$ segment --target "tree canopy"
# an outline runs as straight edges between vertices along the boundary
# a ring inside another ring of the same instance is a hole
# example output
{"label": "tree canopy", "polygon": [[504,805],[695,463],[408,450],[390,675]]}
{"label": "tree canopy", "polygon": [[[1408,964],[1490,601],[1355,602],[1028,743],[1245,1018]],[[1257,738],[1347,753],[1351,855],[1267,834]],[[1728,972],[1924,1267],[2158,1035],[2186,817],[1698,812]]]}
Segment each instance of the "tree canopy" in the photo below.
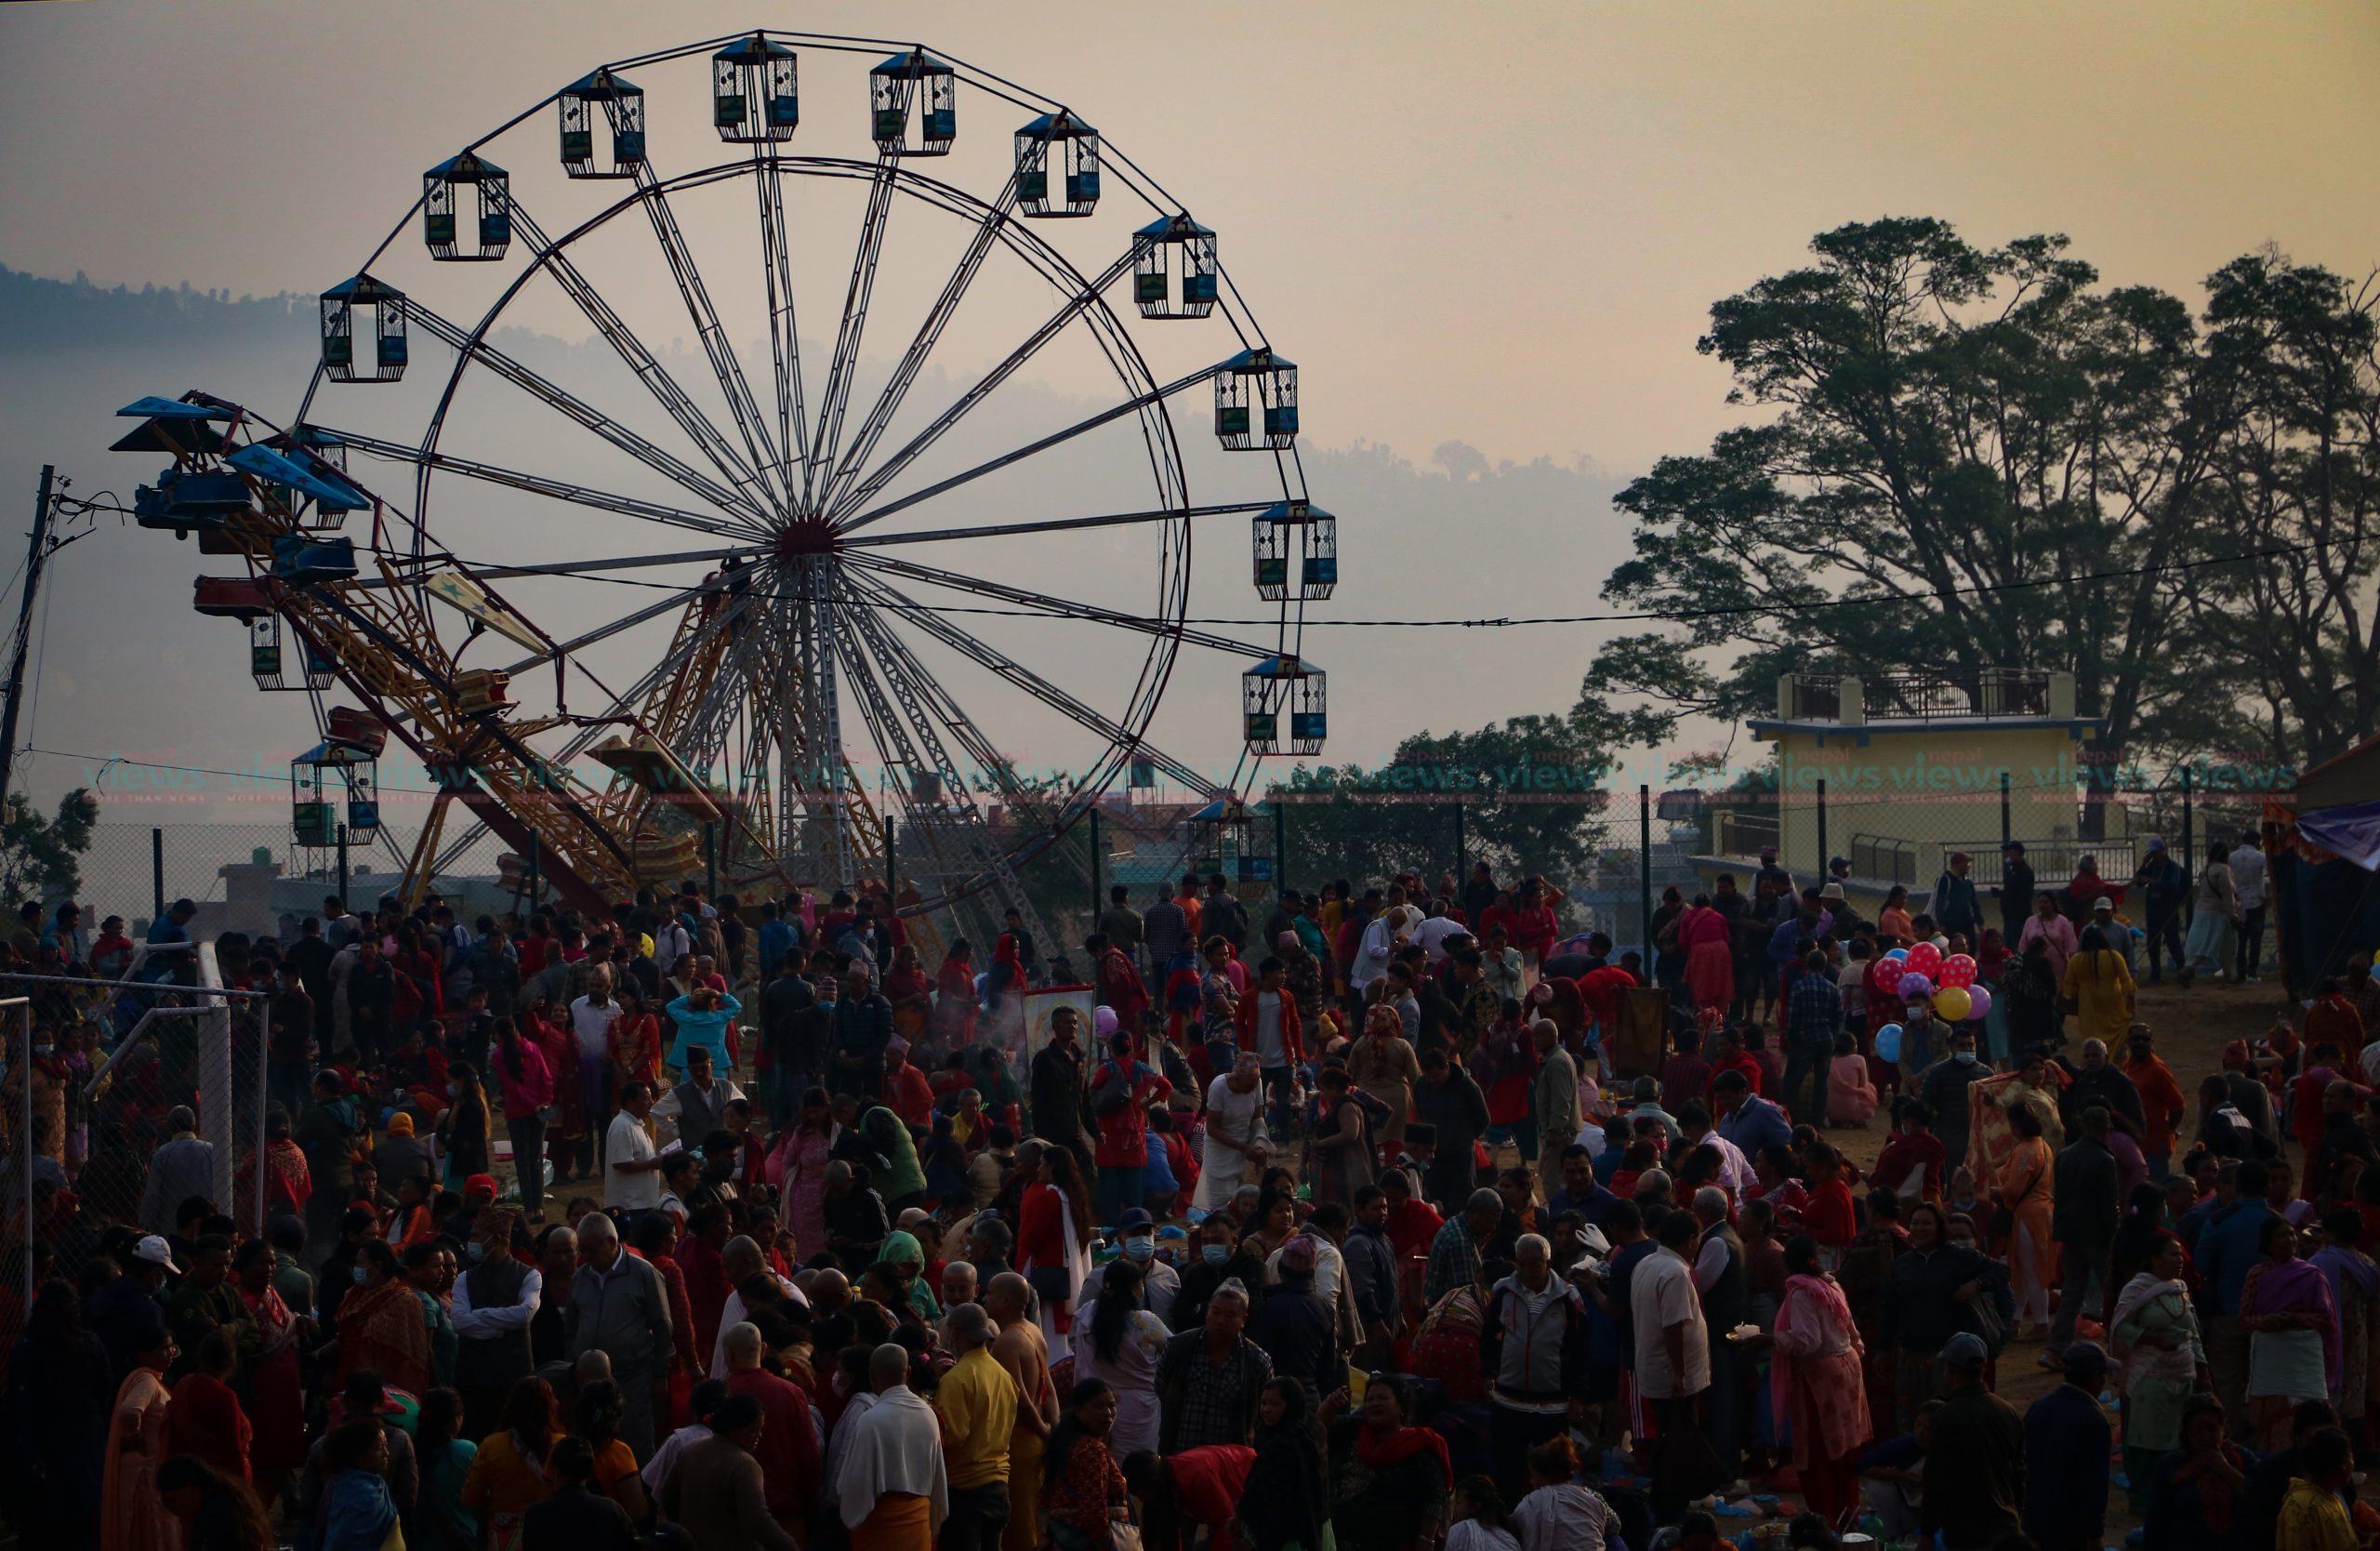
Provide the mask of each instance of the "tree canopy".
{"label": "tree canopy", "polygon": [[2270,252],[2242,257],[2209,278],[2202,314],[2153,286],[2109,286],[2056,234],[1979,248],[1937,219],[1893,219],[1840,227],[1812,240],[1813,263],[1715,303],[1699,349],[1731,368],[1731,401],[1761,411],[1697,456],[1665,457],[1614,499],[1634,520],[1633,554],[1608,575],[1606,600],[1659,616],[1663,627],[1614,639],[1593,659],[1576,715],[1625,736],[1657,743],[1690,713],[1732,720],[1771,705],[1779,672],[2009,666],[2070,670],[2082,713],[2105,718],[2109,743],[2133,749],[2254,746],[2278,759],[2309,762],[2373,732],[2380,707],[2380,643],[2373,638],[2370,525],[2380,481],[2380,369],[2375,369],[2372,290]]}

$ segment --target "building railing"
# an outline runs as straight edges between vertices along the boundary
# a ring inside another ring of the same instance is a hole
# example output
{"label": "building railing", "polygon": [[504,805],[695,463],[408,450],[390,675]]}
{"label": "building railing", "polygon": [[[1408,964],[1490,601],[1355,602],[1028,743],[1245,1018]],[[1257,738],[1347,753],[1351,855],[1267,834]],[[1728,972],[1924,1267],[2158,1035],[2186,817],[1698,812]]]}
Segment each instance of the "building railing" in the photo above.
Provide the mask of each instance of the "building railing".
{"label": "building railing", "polygon": [[1920,864],[1918,842],[1891,837],[1854,834],[1849,852],[1853,878],[1862,881],[1901,884],[1914,887],[1918,882]]}
{"label": "building railing", "polygon": [[1717,855],[1754,856],[1765,847],[1778,847],[1781,842],[1781,825],[1778,815],[1752,813],[1739,809],[1720,809],[1713,812],[1713,849]]}
{"label": "building railing", "polygon": [[1856,723],[1883,720],[2016,719],[2073,715],[2071,676],[2041,669],[1990,668],[1973,671],[1889,671],[1858,675],[1826,673],[1784,675],[1780,682],[1779,714],[1789,720]]}

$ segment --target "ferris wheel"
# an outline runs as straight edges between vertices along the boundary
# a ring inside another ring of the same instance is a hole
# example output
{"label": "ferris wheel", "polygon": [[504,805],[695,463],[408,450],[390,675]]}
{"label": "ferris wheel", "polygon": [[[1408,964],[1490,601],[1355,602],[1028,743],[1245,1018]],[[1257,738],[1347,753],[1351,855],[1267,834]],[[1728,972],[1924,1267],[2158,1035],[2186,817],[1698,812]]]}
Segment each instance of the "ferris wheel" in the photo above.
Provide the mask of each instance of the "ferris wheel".
{"label": "ferris wheel", "polygon": [[[196,607],[246,621],[258,685],[310,693],[324,736],[298,780],[300,841],[316,844],[390,735],[422,757],[443,791],[413,866],[425,878],[462,838],[440,829],[450,803],[539,859],[543,879],[590,908],[628,885],[691,875],[695,834],[722,837],[732,873],[829,888],[897,866],[913,914],[972,900],[1027,906],[1015,873],[1116,785],[1165,779],[1227,803],[1258,759],[1318,751],[1327,734],[1326,675],[1302,654],[1303,609],[1337,585],[1336,519],[1309,499],[1300,461],[1297,365],[1273,347],[1220,260],[1224,242],[1067,104],[914,44],[763,30],[603,64],[437,161],[390,233],[320,300],[321,361],[285,423],[202,391],[127,406],[143,424],[117,446],[174,456],[140,501],[140,522],[248,561],[247,576],[199,578]],[[1241,659],[1237,767],[1206,772],[1154,745],[1150,725],[1185,645]],[[1271,628],[1232,636],[1188,625],[1193,534],[1247,521],[1251,586]],[[1064,360],[1089,364],[1104,389],[1058,400],[1046,429],[990,413],[1002,390],[1050,398],[1018,374]],[[589,346],[553,351],[556,317],[592,326]],[[1024,119],[975,156],[960,127]],[[1175,411],[1210,397],[1212,444]],[[955,338],[984,366],[954,372],[935,353]],[[694,345],[656,349],[661,326]]]}

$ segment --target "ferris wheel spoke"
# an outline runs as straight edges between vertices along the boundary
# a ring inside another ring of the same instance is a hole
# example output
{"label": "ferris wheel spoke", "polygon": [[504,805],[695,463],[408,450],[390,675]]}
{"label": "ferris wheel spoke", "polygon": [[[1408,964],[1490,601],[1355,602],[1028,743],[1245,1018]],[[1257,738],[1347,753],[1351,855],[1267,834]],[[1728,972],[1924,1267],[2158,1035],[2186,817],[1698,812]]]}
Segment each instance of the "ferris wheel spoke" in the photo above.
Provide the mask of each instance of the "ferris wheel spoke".
{"label": "ferris wheel spoke", "polygon": [[770,334],[778,432],[775,446],[780,457],[777,479],[790,499],[795,496],[793,473],[784,459],[798,461],[806,471],[809,460],[809,437],[780,163],[774,150],[765,145],[755,145],[755,190],[762,235],[764,270],[770,314]]}
{"label": "ferris wheel spoke", "polygon": [[712,479],[444,317],[408,298],[407,317],[458,351],[473,356],[500,377],[681,486],[700,496],[722,512],[739,515],[756,528],[764,528],[769,514],[746,493]]}
{"label": "ferris wheel spoke", "polygon": [[849,534],[982,477],[1015,464],[1119,419],[1139,413],[1181,391],[1209,381],[1222,368],[1210,365],[1166,385],[1156,387],[1063,430],[849,520],[838,531]]}
{"label": "ferris wheel spoke", "polygon": [[756,501],[774,506],[775,497],[758,470],[739,456],[660,362],[578,269],[561,245],[552,242],[516,199],[511,205],[513,224],[536,251],[533,264],[541,264],[666,411],[731,484],[754,496]]}
{"label": "ferris wheel spoke", "polygon": [[[682,608],[696,598],[729,588],[732,579],[716,576],[679,591],[668,592],[652,603],[557,644],[555,648],[528,656],[508,666],[504,671],[514,676],[554,660],[555,656],[572,656],[579,651]],[[738,616],[749,606],[747,599],[738,598],[721,610],[712,628],[721,627],[730,617]],[[674,669],[676,663],[667,658],[639,682],[643,684],[665,668]],[[641,692],[631,689],[630,697]]]}
{"label": "ferris wheel spoke", "polygon": [[846,541],[853,547],[864,549],[982,537],[998,537],[1034,533],[1144,524],[1190,518],[1256,513],[1281,503],[1277,501],[1250,501],[1211,505],[1154,510],[1081,517],[989,524],[853,537]]}
{"label": "ferris wheel spoke", "polygon": [[982,378],[883,463],[850,486],[828,513],[838,521],[871,499],[985,399],[1093,305],[1104,293],[1133,267],[1129,251],[1103,273],[1078,289],[1055,313]]}
{"label": "ferris wheel spoke", "polygon": [[749,521],[677,508],[442,452],[424,453],[418,446],[331,428],[317,428],[350,450],[383,459],[456,474],[578,505],[715,536],[740,529],[757,534],[762,531]]}
{"label": "ferris wheel spoke", "polygon": [[1079,725],[1120,746],[1130,748],[1133,759],[1146,761],[1175,780],[1195,790],[1210,793],[1212,784],[1185,762],[1155,748],[1132,731],[1019,663],[1004,652],[893,588],[869,578],[859,583],[860,590],[901,619],[974,661],[1007,683],[1027,693]]}
{"label": "ferris wheel spoke", "polygon": [[[850,678],[875,705],[874,715],[883,719],[898,745],[911,751],[911,769],[931,771],[938,779],[944,799],[937,808],[979,865],[978,876],[987,876],[1010,907],[1016,908],[1033,932],[1042,932],[1037,914],[972,798],[972,789],[950,754],[937,729],[932,676],[923,674],[868,608],[850,610],[852,627],[844,649]],[[1006,766],[996,753],[986,754],[971,748],[985,776],[995,775]],[[988,752],[989,747],[961,716],[950,724],[956,732],[962,723],[972,737],[967,741]],[[920,805],[911,804],[913,818]]]}
{"label": "ferris wheel spoke", "polygon": [[1184,643],[1230,654],[1262,658],[1275,654],[1275,647],[1255,644],[1160,619],[1063,599],[960,573],[873,554],[848,555],[846,563],[990,598],[1054,618],[1073,618],[1111,626],[1147,635],[1177,639]]}
{"label": "ferris wheel spoke", "polygon": [[819,485],[826,462],[834,457],[858,361],[858,353],[899,169],[897,151],[879,152],[854,258],[825,394],[804,472],[803,508],[816,510],[824,493]]}
{"label": "ferris wheel spoke", "polygon": [[1013,210],[1020,188],[1019,177],[1012,171],[998,201],[985,208],[966,247],[884,388],[837,463],[817,500],[821,510],[832,513],[839,506],[839,492],[858,473],[912,386]]}
{"label": "ferris wheel spoke", "polygon": [[[734,342],[727,337],[670,204],[649,162],[637,163],[637,182],[645,193],[644,205],[677,286],[755,468],[782,471],[784,466],[738,361]],[[790,491],[780,497],[772,486],[769,500],[783,513],[791,514]]]}

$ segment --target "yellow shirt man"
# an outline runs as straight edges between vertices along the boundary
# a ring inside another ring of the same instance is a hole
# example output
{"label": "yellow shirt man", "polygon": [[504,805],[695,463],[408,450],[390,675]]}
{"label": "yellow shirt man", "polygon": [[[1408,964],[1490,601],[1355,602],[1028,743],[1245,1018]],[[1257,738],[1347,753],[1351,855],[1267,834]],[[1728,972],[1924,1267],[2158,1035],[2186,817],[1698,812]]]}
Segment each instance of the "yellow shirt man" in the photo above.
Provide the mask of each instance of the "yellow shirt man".
{"label": "yellow shirt man", "polygon": [[[987,1322],[973,1345],[944,1376],[935,1401],[944,1422],[946,1478],[952,1491],[964,1491],[1009,1481],[1010,1448],[1019,1398],[1016,1379],[992,1357],[988,1343],[990,1332]],[[954,1329],[953,1336],[965,1341],[970,1332]],[[974,1306],[961,1306],[981,1319],[981,1310]]]}
{"label": "yellow shirt man", "polygon": [[2335,1491],[2321,1488],[2301,1476],[2292,1479],[2279,1517],[2276,1551],[2357,1551],[2358,1542],[2348,1512]]}

